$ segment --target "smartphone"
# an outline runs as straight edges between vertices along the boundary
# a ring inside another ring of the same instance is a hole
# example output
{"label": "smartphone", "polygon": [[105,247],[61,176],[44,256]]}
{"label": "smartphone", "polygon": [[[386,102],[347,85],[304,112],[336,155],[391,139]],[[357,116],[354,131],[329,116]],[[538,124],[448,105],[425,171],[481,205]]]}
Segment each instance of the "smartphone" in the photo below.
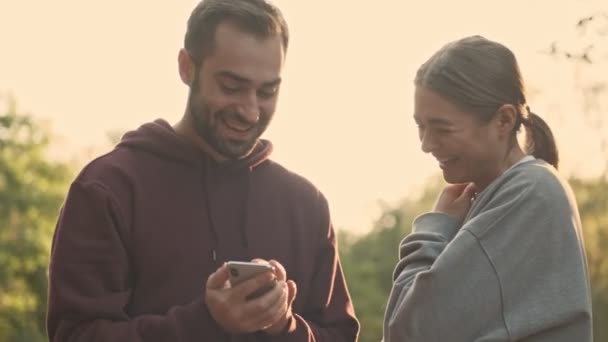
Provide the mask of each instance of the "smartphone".
{"label": "smartphone", "polygon": [[267,272],[273,272],[273,267],[267,264],[262,264],[251,262],[229,261],[227,265],[229,271],[230,279],[230,283],[232,287],[236,286],[241,283],[258,275]]}

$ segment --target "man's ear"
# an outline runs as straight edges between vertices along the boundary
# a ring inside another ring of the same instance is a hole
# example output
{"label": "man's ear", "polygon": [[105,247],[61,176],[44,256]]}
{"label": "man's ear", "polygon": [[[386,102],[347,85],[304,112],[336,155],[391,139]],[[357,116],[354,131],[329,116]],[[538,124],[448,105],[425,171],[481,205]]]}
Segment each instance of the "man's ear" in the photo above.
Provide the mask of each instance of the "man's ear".
{"label": "man's ear", "polygon": [[185,48],[181,48],[178,55],[178,59],[179,71],[180,77],[184,84],[188,85],[189,87],[192,86],[193,80],[195,79],[195,75],[196,69],[195,64],[189,52]]}
{"label": "man's ear", "polygon": [[500,107],[497,111],[495,118],[495,124],[498,131],[499,136],[504,137],[510,137],[517,123],[518,112],[515,106],[510,104],[505,104]]}

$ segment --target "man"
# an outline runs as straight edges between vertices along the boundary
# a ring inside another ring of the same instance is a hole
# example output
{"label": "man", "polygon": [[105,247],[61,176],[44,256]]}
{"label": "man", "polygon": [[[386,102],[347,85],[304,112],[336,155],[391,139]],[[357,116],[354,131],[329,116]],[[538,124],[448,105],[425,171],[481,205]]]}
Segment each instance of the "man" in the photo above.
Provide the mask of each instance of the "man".
{"label": "man", "polygon": [[[310,183],[268,159],[273,145],[259,138],[273,117],[281,80],[280,76],[288,41],[287,27],[279,10],[262,0],[204,0],[194,9],[189,20],[184,47],[179,53],[179,75],[190,91],[184,117],[173,127],[161,119],[126,134],[113,151],[91,162],[73,182],[58,221],[51,254],[48,318],[48,332],[50,341],[357,341],[358,327],[338,258],[335,235],[330,222],[327,201]],[[231,288],[225,261],[249,261],[272,264],[275,269]],[[271,289],[253,300],[249,295],[270,285]]]}

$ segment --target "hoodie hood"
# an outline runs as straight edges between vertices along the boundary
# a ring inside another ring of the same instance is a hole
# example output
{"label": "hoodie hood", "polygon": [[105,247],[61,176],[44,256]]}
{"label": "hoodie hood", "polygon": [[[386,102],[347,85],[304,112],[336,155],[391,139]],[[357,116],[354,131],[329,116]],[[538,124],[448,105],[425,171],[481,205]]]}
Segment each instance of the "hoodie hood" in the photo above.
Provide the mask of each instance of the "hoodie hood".
{"label": "hoodie hood", "polygon": [[[152,122],[147,123],[141,126],[136,130],[128,132],[123,136],[117,148],[123,147],[141,150],[155,155],[160,158],[180,163],[184,163],[198,166],[210,159],[207,155],[183,137],[177,134],[170,124],[162,119],[158,119]],[[273,147],[271,141],[260,139],[250,154],[246,158],[235,160],[230,160],[216,164],[221,168],[242,168],[247,167],[251,169],[263,163],[270,156]]]}
{"label": "hoodie hood", "polygon": [[206,211],[209,218],[209,230],[213,233],[210,242],[212,249],[212,257],[215,262],[219,256],[221,259],[249,260],[248,252],[247,227],[250,214],[249,209],[251,204],[250,192],[253,169],[267,160],[272,150],[272,144],[265,140],[259,140],[254,149],[247,157],[237,160],[230,160],[219,163],[215,161],[193,144],[175,132],[171,125],[159,118],[153,122],[144,124],[136,130],[126,133],[116,148],[127,148],[151,154],[162,160],[178,164],[193,166],[200,177],[200,184],[204,198],[196,205],[201,205]]}

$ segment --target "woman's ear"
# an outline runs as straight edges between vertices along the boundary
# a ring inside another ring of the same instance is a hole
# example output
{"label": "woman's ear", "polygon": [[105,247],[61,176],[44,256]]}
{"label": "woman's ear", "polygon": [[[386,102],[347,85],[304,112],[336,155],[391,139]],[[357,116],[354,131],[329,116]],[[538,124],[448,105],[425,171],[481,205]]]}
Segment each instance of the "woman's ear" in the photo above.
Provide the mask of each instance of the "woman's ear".
{"label": "woman's ear", "polygon": [[498,131],[499,136],[504,137],[510,137],[517,124],[518,112],[515,106],[510,104],[505,104],[500,107],[497,111],[495,118],[495,124]]}

